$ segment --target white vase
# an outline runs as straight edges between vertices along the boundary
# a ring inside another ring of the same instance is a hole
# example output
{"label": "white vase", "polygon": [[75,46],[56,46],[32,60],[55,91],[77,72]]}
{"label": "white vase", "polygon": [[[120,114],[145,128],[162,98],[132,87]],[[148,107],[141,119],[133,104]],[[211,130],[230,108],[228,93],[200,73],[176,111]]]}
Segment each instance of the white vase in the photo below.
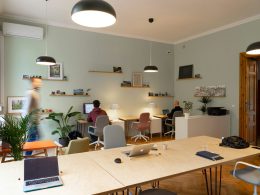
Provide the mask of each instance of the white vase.
{"label": "white vase", "polygon": [[190,113],[184,113],[185,120],[186,119],[188,119],[190,115]]}

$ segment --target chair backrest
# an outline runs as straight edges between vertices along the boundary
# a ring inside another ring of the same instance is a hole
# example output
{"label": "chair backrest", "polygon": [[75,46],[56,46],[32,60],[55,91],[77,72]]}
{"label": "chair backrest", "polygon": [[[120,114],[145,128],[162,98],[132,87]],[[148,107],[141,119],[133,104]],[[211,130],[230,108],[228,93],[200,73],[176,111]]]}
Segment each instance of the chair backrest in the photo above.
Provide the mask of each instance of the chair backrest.
{"label": "chair backrest", "polygon": [[140,115],[139,122],[142,123],[146,123],[150,121],[150,113],[141,113]]}
{"label": "chair backrest", "polygon": [[103,130],[104,148],[105,149],[120,147],[126,146],[125,132],[124,131],[123,127],[122,127],[118,125],[107,125],[109,126],[105,126]]}
{"label": "chair backrest", "polygon": [[172,118],[172,124],[175,124],[175,119],[176,117],[180,117],[184,116],[183,111],[175,111]]}
{"label": "chair backrest", "polygon": [[101,115],[96,118],[95,129],[95,135],[99,136],[99,137],[103,135],[103,128],[108,125],[109,125],[109,119],[107,115]]}
{"label": "chair backrest", "polygon": [[67,149],[66,150],[65,154],[71,154],[84,152],[88,152],[89,150],[89,138],[86,137],[84,138],[72,140],[70,141]]}

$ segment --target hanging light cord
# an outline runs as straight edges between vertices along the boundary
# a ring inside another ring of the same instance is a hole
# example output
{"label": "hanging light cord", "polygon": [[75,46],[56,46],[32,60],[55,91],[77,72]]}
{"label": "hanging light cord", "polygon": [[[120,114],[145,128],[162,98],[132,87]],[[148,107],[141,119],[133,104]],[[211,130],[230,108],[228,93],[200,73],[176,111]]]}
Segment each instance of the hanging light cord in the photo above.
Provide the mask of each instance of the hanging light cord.
{"label": "hanging light cord", "polygon": [[152,43],[150,41],[150,67],[152,64],[152,60],[151,53]]}
{"label": "hanging light cord", "polygon": [[45,54],[47,57],[47,45],[48,47],[47,40],[48,35],[47,37],[48,32],[47,17],[47,6],[48,0],[46,0],[45,11],[45,16],[46,20],[45,29],[46,33],[45,31]]}

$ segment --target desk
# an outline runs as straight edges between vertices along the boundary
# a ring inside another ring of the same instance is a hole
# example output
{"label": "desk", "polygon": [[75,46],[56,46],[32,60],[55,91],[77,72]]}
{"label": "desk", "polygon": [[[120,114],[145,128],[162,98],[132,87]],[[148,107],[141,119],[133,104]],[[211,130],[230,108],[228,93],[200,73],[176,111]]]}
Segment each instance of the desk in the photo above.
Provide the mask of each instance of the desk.
{"label": "desk", "polygon": [[125,123],[125,135],[128,136],[129,130],[129,128],[130,122],[134,121],[138,121],[139,119],[139,117],[133,116],[122,116],[124,117],[120,117],[117,119],[124,121]]}
{"label": "desk", "polygon": [[87,123],[89,123],[85,120],[77,120],[77,130],[81,133],[83,137],[85,137],[84,134],[85,136],[85,132],[87,128]]}

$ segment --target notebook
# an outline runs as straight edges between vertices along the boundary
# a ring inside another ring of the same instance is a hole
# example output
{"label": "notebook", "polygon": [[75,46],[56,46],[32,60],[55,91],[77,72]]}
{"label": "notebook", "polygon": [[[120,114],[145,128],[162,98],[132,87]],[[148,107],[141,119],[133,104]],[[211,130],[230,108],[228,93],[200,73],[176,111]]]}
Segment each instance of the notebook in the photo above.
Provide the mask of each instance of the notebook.
{"label": "notebook", "polygon": [[123,151],[123,153],[130,157],[132,157],[142,155],[149,154],[150,150],[153,148],[153,144],[145,144],[141,145],[137,145],[132,148],[132,150],[127,151]]}
{"label": "notebook", "polygon": [[63,185],[62,181],[59,175],[58,160],[56,156],[51,156],[53,157],[33,158],[29,158],[24,160],[24,183],[23,188],[24,192],[27,192],[42,189],[54,187]]}
{"label": "notebook", "polygon": [[209,159],[214,161],[223,159],[223,157],[222,157],[218,154],[207,151],[200,151],[196,153],[196,155],[201,156],[201,157]]}

